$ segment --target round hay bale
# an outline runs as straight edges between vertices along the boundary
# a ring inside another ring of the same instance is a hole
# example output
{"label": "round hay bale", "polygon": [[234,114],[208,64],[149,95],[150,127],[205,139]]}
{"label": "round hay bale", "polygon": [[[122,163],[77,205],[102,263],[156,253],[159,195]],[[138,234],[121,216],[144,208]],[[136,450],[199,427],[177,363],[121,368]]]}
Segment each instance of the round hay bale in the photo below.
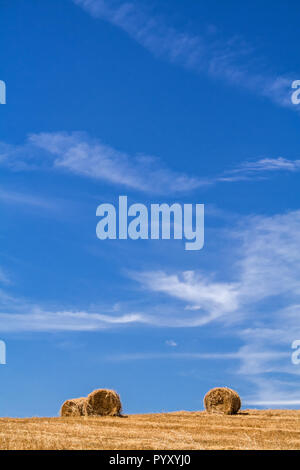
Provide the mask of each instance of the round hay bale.
{"label": "round hay bale", "polygon": [[81,397],[83,398],[72,399],[66,400],[63,404],[60,411],[60,416],[66,416],[64,417],[70,416],[77,417],[81,416],[85,416],[88,414],[87,407],[88,407],[87,400],[85,397]]}
{"label": "round hay bale", "polygon": [[120,416],[122,407],[119,395],[115,391],[111,390],[103,389],[97,389],[89,394],[87,398],[88,413],[93,415],[106,416]]}
{"label": "round hay bale", "polygon": [[204,399],[204,404],[207,412],[212,413],[231,415],[236,414],[240,410],[241,406],[241,400],[237,392],[229,388],[225,387],[211,389],[205,396]]}

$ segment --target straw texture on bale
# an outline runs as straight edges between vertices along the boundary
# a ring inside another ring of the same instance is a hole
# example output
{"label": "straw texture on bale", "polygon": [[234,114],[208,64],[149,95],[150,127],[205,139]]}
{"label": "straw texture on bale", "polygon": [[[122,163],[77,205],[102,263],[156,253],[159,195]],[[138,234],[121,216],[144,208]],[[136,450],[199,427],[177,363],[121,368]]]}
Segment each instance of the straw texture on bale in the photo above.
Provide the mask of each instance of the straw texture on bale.
{"label": "straw texture on bale", "polygon": [[84,397],[81,398],[71,399],[65,401],[62,406],[60,411],[60,415],[63,416],[75,416],[73,417],[85,416],[87,415],[89,410],[88,409],[87,399]]}
{"label": "straw texture on bale", "polygon": [[207,412],[212,413],[231,415],[236,414],[240,410],[241,406],[241,400],[237,392],[229,388],[225,387],[211,389],[205,396],[204,399],[204,404]]}
{"label": "straw texture on bale", "polygon": [[98,389],[89,394],[88,396],[79,398],[66,400],[63,404],[60,411],[60,416],[78,417],[83,416],[120,416],[121,414],[122,407],[119,395],[114,390]]}
{"label": "straw texture on bale", "polygon": [[107,416],[120,416],[122,407],[119,395],[115,391],[111,390],[103,389],[97,389],[88,395],[87,400],[87,404],[90,414],[94,415]]}

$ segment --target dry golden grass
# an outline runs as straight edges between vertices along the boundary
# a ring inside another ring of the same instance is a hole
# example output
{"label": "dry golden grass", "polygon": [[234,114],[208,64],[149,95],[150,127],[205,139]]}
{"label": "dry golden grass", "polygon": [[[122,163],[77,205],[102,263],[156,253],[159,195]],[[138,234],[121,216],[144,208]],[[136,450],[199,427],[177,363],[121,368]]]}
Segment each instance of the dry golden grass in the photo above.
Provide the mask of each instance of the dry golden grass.
{"label": "dry golden grass", "polygon": [[158,450],[223,449],[227,450],[248,449],[300,449],[300,411],[274,410],[259,411],[255,410],[245,410],[239,414],[231,416],[211,415],[205,412],[183,412],[137,415],[131,415],[125,418],[113,417],[86,417],[40,418],[18,419],[0,418],[0,449],[20,449],[24,450],[57,449],[95,449],[138,450],[149,449]]}

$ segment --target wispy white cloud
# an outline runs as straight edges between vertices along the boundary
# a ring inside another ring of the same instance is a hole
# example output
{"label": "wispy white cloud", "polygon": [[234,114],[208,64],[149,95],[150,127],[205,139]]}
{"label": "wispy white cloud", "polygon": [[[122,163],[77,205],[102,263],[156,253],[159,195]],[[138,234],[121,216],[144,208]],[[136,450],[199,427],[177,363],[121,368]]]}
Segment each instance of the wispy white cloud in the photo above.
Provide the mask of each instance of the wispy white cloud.
{"label": "wispy white cloud", "polygon": [[[251,389],[253,390],[243,402],[246,406],[257,406],[274,408],[274,406],[280,408],[299,407],[300,403],[299,396],[299,391],[298,380],[290,380],[285,375],[285,379],[274,378],[274,376],[266,374],[253,377],[250,381],[252,384]],[[277,373],[281,373],[279,369]]]}
{"label": "wispy white cloud", "polygon": [[192,177],[185,174],[175,172],[168,168],[157,158],[140,154],[136,156],[132,156],[106,145],[95,139],[91,139],[86,133],[51,133],[31,134],[25,144],[16,147],[2,144],[6,148],[3,153],[2,164],[7,166],[16,171],[52,168],[63,170],[92,179],[105,181],[109,183],[126,187],[130,189],[160,194],[167,193],[187,192],[209,183],[203,179]]}
{"label": "wispy white cloud", "polygon": [[298,248],[300,240],[300,211],[292,211],[285,214],[278,214],[273,216],[267,217],[260,216],[247,218],[241,225],[240,230],[235,232],[235,236],[242,242],[241,248],[239,253],[240,259],[236,262],[240,272],[241,293],[247,300],[250,298],[258,300],[268,297],[286,296],[289,301],[289,305],[293,304],[295,300],[300,295],[300,253]]}
{"label": "wispy white cloud", "polygon": [[[203,271],[143,271],[129,274],[135,281],[139,282],[145,292],[153,292],[152,303],[152,312],[148,318],[151,323],[162,326],[185,327],[193,327],[206,325],[212,322],[221,322],[225,325],[232,327],[251,349],[240,350],[244,358],[244,367],[239,368],[242,374],[245,369],[258,373],[262,366],[270,369],[272,360],[275,364],[282,352],[285,359],[289,353],[290,344],[296,335],[300,336],[300,329],[298,325],[300,297],[300,256],[298,248],[300,241],[300,210],[288,213],[266,217],[245,217],[231,233],[231,264],[230,268],[232,280],[228,281],[228,274],[224,271],[213,274]],[[260,334],[262,338],[259,345],[257,339]],[[256,351],[256,364],[252,362]],[[283,345],[285,351],[277,350]],[[252,357],[251,366],[247,357]],[[285,305],[280,310],[277,305]],[[275,348],[273,357],[270,352]],[[165,301],[166,297],[168,302],[166,307]],[[265,350],[270,351],[265,356]]]}
{"label": "wispy white cloud", "polygon": [[[214,353],[180,351],[139,353],[110,356],[106,360],[124,361],[133,360],[157,360],[161,359],[225,361],[237,364],[231,371],[252,383],[251,393],[245,395],[245,403],[261,406],[298,406],[298,384],[300,368],[291,363],[291,342],[300,338],[299,315],[300,311],[300,210],[267,217],[246,217],[232,232],[231,260],[234,279],[226,282],[227,275],[223,270],[214,276],[205,272],[171,272],[155,271],[135,273],[133,277],[143,286],[142,302],[136,301],[135,308],[126,310],[120,301],[117,309],[112,309],[108,312],[79,311],[74,308],[51,310],[11,296],[5,291],[0,291],[0,328],[2,332],[29,331],[41,332],[70,331],[91,331],[140,325],[176,327],[197,327],[218,322],[222,327],[222,334],[233,337],[244,343],[236,352],[218,351]],[[148,297],[152,301],[144,302]],[[282,377],[276,378],[277,373]]]}
{"label": "wispy white cloud", "polygon": [[10,332],[48,332],[71,331],[96,331],[106,329],[113,326],[119,326],[129,324],[145,323],[146,319],[142,315],[136,314],[126,314],[119,316],[112,316],[100,314],[81,311],[57,311],[53,312],[45,311],[35,307],[30,313],[0,313],[0,330],[5,333]]}
{"label": "wispy white cloud", "polygon": [[[300,338],[299,316],[300,312],[300,257],[298,248],[300,241],[300,212],[297,211],[271,217],[254,217],[248,228],[239,234],[243,242],[243,246],[247,246],[247,254],[239,262],[241,277],[242,294],[248,306],[252,299],[256,300],[252,307],[248,308],[247,323],[239,330],[238,334],[245,343],[244,350],[245,355],[238,371],[241,375],[252,381],[256,391],[253,397],[249,396],[249,402],[254,402],[258,405],[267,406],[267,402],[276,403],[280,406],[289,406],[288,401],[299,401],[299,396],[297,383],[300,372],[300,368],[292,363],[291,358],[293,351],[291,347],[293,341]],[[267,357],[260,355],[266,351],[273,351],[274,355]],[[254,358],[250,358],[254,351],[258,355]]]}
{"label": "wispy white cloud", "polygon": [[250,401],[252,400],[246,400],[245,405],[252,405],[268,407],[269,406],[281,406],[285,407],[296,406],[300,405],[300,400],[284,400],[275,399],[271,400],[267,400],[262,401],[260,400],[256,400]]}
{"label": "wispy white cloud", "polygon": [[[118,326],[123,326],[129,324],[149,323],[147,316],[142,313],[106,313],[98,313],[94,311],[79,311],[75,309],[68,310],[64,309],[50,310],[19,296],[9,294],[7,285],[5,290],[0,288],[0,331],[4,333],[15,332],[48,332],[71,331],[96,331]],[[0,283],[6,285],[10,284],[6,274],[2,268],[0,270]]]}
{"label": "wispy white cloud", "polygon": [[[235,353],[224,353],[224,358],[238,361],[234,372],[252,383],[249,395],[245,394],[245,403],[260,406],[277,405],[283,407],[299,405],[298,381],[300,374],[300,367],[292,363],[292,342],[300,337],[299,317],[300,313],[300,253],[298,248],[300,243],[300,210],[267,217],[259,216],[245,218],[232,232],[232,241],[238,245],[231,245],[231,257],[235,280],[230,282],[217,282],[206,273],[174,273],[168,274],[160,272],[140,273],[139,280],[146,288],[160,295],[168,296],[171,315],[170,325],[179,326],[178,316],[174,312],[181,312],[181,326],[192,327],[219,321],[224,325],[223,334],[243,340],[244,345]],[[205,359],[205,353],[189,357]],[[206,359],[222,360],[217,356],[209,355]],[[187,301],[189,310],[187,315],[184,305]],[[169,354],[166,358],[177,358]],[[140,359],[148,357],[141,355]],[[178,301],[182,304],[181,310]],[[279,374],[281,379],[276,378]]]}
{"label": "wispy white cloud", "polygon": [[209,76],[246,89],[268,98],[279,105],[291,107],[291,89],[292,78],[276,75],[267,71],[261,72],[263,60],[258,61],[253,52],[253,48],[247,44],[243,38],[235,36],[227,39],[210,33],[205,33],[205,27],[202,33],[197,35],[179,31],[167,24],[165,20],[153,13],[144,5],[137,1],[91,0],[73,0],[75,4],[79,5],[95,18],[107,21],[126,32],[129,36],[148,50],[155,56],[170,62]]}
{"label": "wispy white cloud", "polygon": [[226,314],[226,312],[234,312],[238,306],[238,284],[234,283],[217,282],[202,274],[190,271],[169,274],[161,271],[130,274],[133,278],[144,285],[146,289],[160,293],[188,303],[186,310],[195,311],[192,315],[182,315],[182,309],[178,309],[181,318],[177,318],[177,322],[183,326],[198,326],[203,325]]}
{"label": "wispy white cloud", "polygon": [[10,280],[7,274],[3,269],[3,268],[0,267],[0,283],[9,284],[10,282]]}
{"label": "wispy white cloud", "polygon": [[3,202],[7,204],[13,204],[29,206],[40,208],[49,209],[53,209],[58,206],[55,205],[53,201],[47,200],[39,196],[26,193],[22,192],[12,191],[4,188],[0,188],[0,203]]}
{"label": "wispy white cloud", "polygon": [[28,138],[24,143],[17,145],[9,144],[4,142],[0,142],[0,164],[8,168],[13,171],[27,171],[40,170],[44,168],[47,169],[52,163],[53,158],[49,158],[49,153],[43,152],[41,148],[39,148],[31,143],[30,138]]}
{"label": "wispy white cloud", "polygon": [[98,141],[89,139],[87,135],[74,133],[70,135],[62,133],[52,134],[31,135],[30,140],[35,146],[55,155],[54,165],[58,168],[64,168],[74,173],[89,177],[95,179],[100,179],[115,184],[123,185],[129,188],[153,193],[184,192],[198,187],[206,183],[199,179],[188,176],[182,173],[177,173],[165,167],[159,159],[151,156],[144,155],[130,156]]}
{"label": "wispy white cloud", "polygon": [[[30,171],[55,169],[72,173],[81,176],[134,190],[155,194],[180,194],[190,192],[199,188],[205,188],[220,183],[263,178],[268,177],[276,172],[295,172],[300,170],[300,160],[289,160],[281,157],[277,158],[267,158],[252,162],[246,162],[232,170],[226,170],[220,175],[206,177],[192,176],[182,172],[176,172],[165,166],[159,158],[142,154],[134,155],[129,155],[90,137],[85,133],[76,132],[72,133],[60,132],[49,133],[31,134],[23,145],[16,146],[0,143],[0,163],[14,171]],[[38,197],[0,189],[0,200],[38,206],[49,206],[49,202]]]}
{"label": "wispy white cloud", "polygon": [[242,163],[239,167],[234,169],[230,171],[225,172],[224,175],[217,178],[217,181],[226,181],[230,182],[254,179],[258,177],[267,177],[270,173],[279,172],[296,172],[300,171],[300,160],[291,160],[281,157],[276,158],[267,158],[261,159],[257,161],[251,162],[246,162]]}
{"label": "wispy white cloud", "polygon": [[[236,245],[231,247],[233,281],[221,281],[208,273],[191,271],[181,272],[146,271],[130,275],[143,286],[142,302],[137,296],[134,309],[124,308],[120,300],[117,309],[112,308],[101,311],[79,311],[73,308],[51,310],[14,297],[4,291],[0,291],[0,329],[4,332],[17,332],[94,331],[138,325],[173,327],[197,327],[214,323],[214,328],[221,324],[223,335],[233,337],[244,344],[236,351],[220,350],[213,352],[194,352],[184,351],[129,353],[109,355],[106,360],[120,361],[168,359],[173,360],[225,361],[236,364],[231,371],[251,383],[250,392],[243,395],[245,404],[259,406],[298,406],[298,382],[300,370],[291,360],[291,344],[296,339],[300,339],[299,315],[300,311],[300,256],[298,247],[300,243],[300,211],[266,217],[247,217],[231,232],[232,243]],[[223,270],[217,277],[227,277]]]}
{"label": "wispy white cloud", "polygon": [[183,352],[179,353],[175,352],[169,353],[150,353],[134,353],[124,354],[126,353],[119,354],[115,354],[107,356],[106,359],[110,361],[117,361],[115,362],[127,361],[162,360],[160,359],[179,360],[177,359],[185,360],[229,360],[238,359],[238,353],[226,353],[222,354],[212,353],[189,353]]}
{"label": "wispy white cloud", "polygon": [[179,345],[173,340],[166,340],[165,344],[168,346],[172,347],[176,347]]}
{"label": "wispy white cloud", "polygon": [[[268,351],[280,343],[286,345],[296,338],[291,336],[299,334],[298,319],[300,299],[300,256],[298,247],[300,242],[300,211],[269,217],[247,217],[232,233],[232,244],[231,248],[233,279],[228,282],[225,271],[212,275],[208,272],[186,271],[182,272],[148,271],[129,273],[130,277],[139,282],[144,290],[143,299],[150,297],[152,301],[145,304],[137,301],[133,308],[124,310],[120,303],[116,311],[111,309],[108,314],[104,312],[96,313],[92,311],[80,312],[72,309],[50,312],[45,308],[33,306],[23,300],[15,299],[5,292],[1,294],[0,328],[5,328],[5,324],[13,328],[17,325],[35,329],[49,325],[49,329],[90,329],[127,323],[141,323],[148,325],[175,327],[193,327],[206,325],[212,322],[222,322],[226,325],[239,325],[238,335],[246,341],[258,355],[266,349],[259,346],[268,340]],[[244,350],[245,360],[250,351]],[[278,309],[279,303],[285,307]],[[166,305],[164,297],[169,299]],[[252,363],[251,370],[256,370]],[[245,362],[245,367],[250,368]]]}
{"label": "wispy white cloud", "polygon": [[[244,359],[244,354],[241,350],[236,352],[229,353],[224,352],[220,353],[197,353],[183,352],[161,353],[152,353],[154,352],[142,353],[116,354],[107,356],[106,359],[113,361],[128,361],[159,360],[163,359],[170,360],[194,360],[231,361],[239,361]],[[263,352],[259,353],[247,353],[247,357],[255,361],[258,355],[260,359],[261,358],[277,357],[287,357],[287,353],[280,354],[276,354],[272,352]]]}

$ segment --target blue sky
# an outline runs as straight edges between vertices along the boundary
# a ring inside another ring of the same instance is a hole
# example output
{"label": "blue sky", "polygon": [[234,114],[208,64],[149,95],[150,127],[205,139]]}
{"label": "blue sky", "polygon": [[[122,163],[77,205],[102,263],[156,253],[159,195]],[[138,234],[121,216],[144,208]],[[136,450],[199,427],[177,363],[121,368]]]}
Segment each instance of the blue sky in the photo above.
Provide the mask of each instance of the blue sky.
{"label": "blue sky", "polygon": [[[300,368],[291,363],[291,343],[299,338],[300,280],[299,139],[300,133],[299,106],[291,104],[291,82],[300,78],[297,50],[299,39],[299,6],[296,1],[258,2],[170,0],[161,1],[51,0],[2,0],[0,20],[2,51],[0,78],[7,83],[7,104],[0,106],[0,214],[0,338],[7,344],[7,364],[1,366],[0,416],[54,416],[65,398],[85,395],[97,387],[118,389],[127,413],[136,413],[202,409],[203,394],[214,386],[229,386],[239,391],[245,407],[300,407],[298,388]],[[205,247],[200,251],[184,251],[184,241],[164,240],[99,240],[96,236],[96,207],[102,203],[116,203],[120,195],[127,195],[130,203],[205,203]]]}

